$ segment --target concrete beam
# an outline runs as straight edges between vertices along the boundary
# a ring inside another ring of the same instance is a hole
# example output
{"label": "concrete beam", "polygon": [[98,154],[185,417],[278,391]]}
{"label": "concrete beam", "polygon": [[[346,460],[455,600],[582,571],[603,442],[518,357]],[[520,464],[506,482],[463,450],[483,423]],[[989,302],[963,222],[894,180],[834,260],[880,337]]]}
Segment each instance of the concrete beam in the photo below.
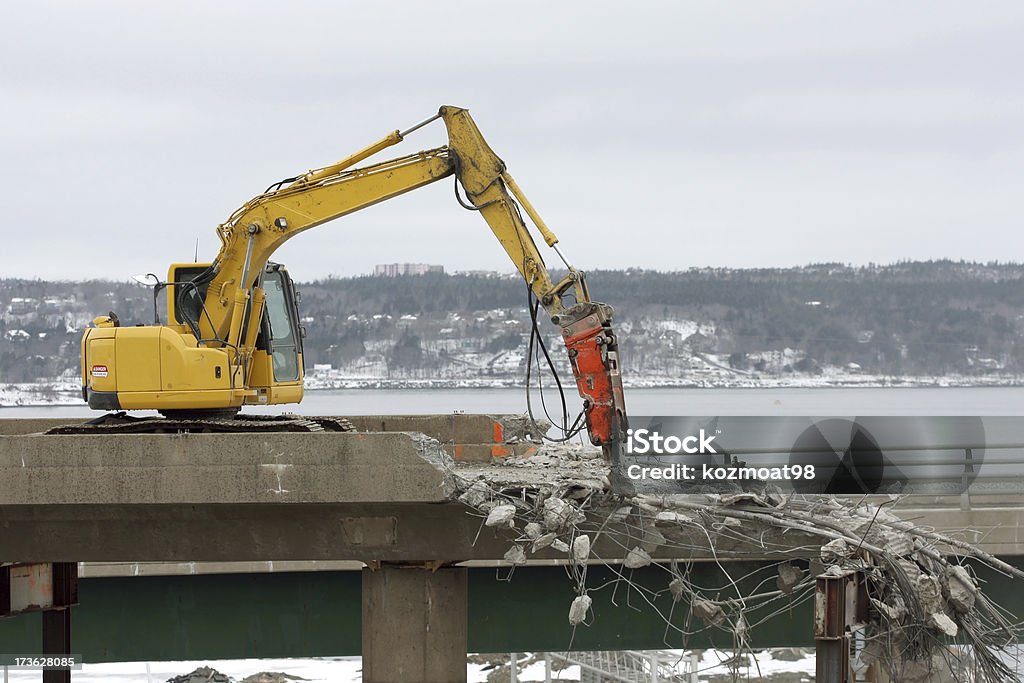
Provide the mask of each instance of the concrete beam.
{"label": "concrete beam", "polygon": [[1024,555],[1024,507],[1019,500],[1016,505],[978,508],[963,510],[955,508],[913,507],[898,508],[892,511],[904,520],[925,526],[971,544],[988,553],[996,555],[1019,556]]}
{"label": "concrete beam", "polygon": [[[347,418],[359,432],[403,432],[420,433],[439,442],[449,456],[460,462],[487,462],[512,455],[528,455],[536,449],[532,444],[522,440],[526,427],[524,419],[518,416],[455,414],[440,415],[385,415],[352,416]],[[0,436],[16,436],[41,433],[55,427],[85,422],[85,418],[14,418],[0,420]],[[517,437],[520,441],[514,445],[506,442]]]}
{"label": "concrete beam", "polygon": [[442,489],[443,457],[427,440],[402,433],[268,433],[264,434],[96,435],[35,435],[0,437],[0,505],[87,505],[232,504],[410,502],[427,503],[447,501]]}
{"label": "concrete beam", "polygon": [[212,563],[198,562],[112,562],[80,563],[78,569],[79,578],[129,577],[140,576],[181,576],[215,574],[252,574],[292,572],[345,571],[361,571],[364,564],[358,561],[262,561],[258,562],[216,562]]}
{"label": "concrete beam", "polygon": [[[417,561],[467,559],[475,554],[472,542],[479,525],[460,505],[366,504],[284,504],[101,505],[0,506],[0,558],[22,561],[47,557],[70,561],[107,562],[237,562],[302,560]],[[494,546],[488,551],[500,557],[508,545],[503,542],[500,553]]]}
{"label": "concrete beam", "polygon": [[16,436],[43,432],[55,427],[70,424],[79,424],[85,422],[87,418],[70,417],[58,418],[8,418],[0,419],[0,436]]}
{"label": "concrete beam", "polygon": [[[471,560],[501,563],[514,540],[515,532],[481,527],[482,520],[461,504],[402,504],[398,503],[322,504],[290,504],[254,505],[134,505],[112,506],[63,505],[43,506],[0,506],[0,559],[23,562],[64,561],[99,562],[203,562],[332,561],[342,560],[434,563],[456,563]],[[704,541],[694,537],[694,547],[685,549],[663,547],[651,553],[657,559],[759,559],[766,556],[766,548],[782,548],[775,556],[795,557],[814,553],[793,550],[795,535],[774,530],[747,543],[721,538],[713,551],[698,544]],[[594,547],[594,556],[612,562],[625,557],[622,541],[630,532],[621,525],[610,525]],[[547,547],[530,558],[541,560],[566,560],[566,555]]]}

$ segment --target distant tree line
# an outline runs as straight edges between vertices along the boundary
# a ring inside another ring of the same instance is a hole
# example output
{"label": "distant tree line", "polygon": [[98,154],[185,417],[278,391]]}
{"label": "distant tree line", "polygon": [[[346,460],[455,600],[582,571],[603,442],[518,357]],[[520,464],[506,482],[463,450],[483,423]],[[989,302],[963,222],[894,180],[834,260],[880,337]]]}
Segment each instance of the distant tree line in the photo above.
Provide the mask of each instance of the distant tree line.
{"label": "distant tree line", "polygon": [[[811,371],[823,365],[859,365],[866,371],[897,374],[932,374],[1024,371],[1024,265],[1011,263],[977,263],[944,260],[858,267],[829,263],[782,269],[693,269],[676,273],[639,270],[593,271],[588,274],[592,296],[616,308],[616,319],[632,331],[620,336],[624,359],[680,350],[681,346],[663,336],[663,321],[691,321],[712,325],[715,333],[700,341],[701,350],[717,354],[738,369],[756,368],[748,354],[788,348],[804,352],[797,371]],[[456,334],[486,338],[483,350],[495,352],[516,347],[527,327],[496,330],[477,316],[479,311],[499,310],[526,323],[527,287],[519,278],[476,275],[426,274],[421,276],[330,278],[302,284],[301,314],[307,319],[307,362],[345,362],[361,357],[372,344],[388,339],[388,359],[396,368],[427,367],[432,360],[422,349],[443,330],[451,336],[452,315],[460,316]],[[0,292],[0,382],[24,381],[78,367],[78,339],[82,328],[92,317],[115,310],[125,325],[152,321],[151,291],[135,284],[95,281],[77,282],[1,279]],[[37,308],[13,305],[15,299],[37,300]]]}

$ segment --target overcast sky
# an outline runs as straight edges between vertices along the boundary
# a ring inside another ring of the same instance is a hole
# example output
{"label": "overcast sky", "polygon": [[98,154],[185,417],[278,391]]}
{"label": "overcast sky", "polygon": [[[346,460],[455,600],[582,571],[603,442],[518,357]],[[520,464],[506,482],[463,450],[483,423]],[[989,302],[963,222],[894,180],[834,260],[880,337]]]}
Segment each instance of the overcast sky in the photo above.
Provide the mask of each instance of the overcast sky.
{"label": "overcast sky", "polygon": [[[466,2],[20,2],[5,6],[0,54],[0,214],[4,239],[2,276],[124,279],[137,272],[165,273],[168,262],[192,259],[198,237],[200,260],[213,258],[219,245],[213,229],[244,201],[278,179],[337,160],[386,134],[428,117],[443,103],[469,107],[486,137],[562,242],[563,251],[582,269],[627,267],[782,266],[821,261],[861,263],[946,257],[982,260],[1024,260],[1022,185],[1024,154],[1024,2],[994,2],[563,2]],[[449,269],[512,269],[481,218],[458,207],[447,180],[297,236],[275,255],[299,279],[370,272],[377,262],[439,262]],[[382,154],[381,159],[445,143],[444,127],[437,122]]]}

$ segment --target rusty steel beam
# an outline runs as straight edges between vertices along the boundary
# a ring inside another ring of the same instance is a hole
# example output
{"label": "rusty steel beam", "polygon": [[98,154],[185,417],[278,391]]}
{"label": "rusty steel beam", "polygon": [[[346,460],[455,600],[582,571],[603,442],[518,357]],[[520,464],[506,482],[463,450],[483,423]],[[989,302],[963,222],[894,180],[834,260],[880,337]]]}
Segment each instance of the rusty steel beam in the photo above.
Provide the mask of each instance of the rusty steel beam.
{"label": "rusty steel beam", "polygon": [[[78,604],[78,565],[74,562],[55,562],[51,563],[11,564],[0,566],[0,616],[7,616],[36,611],[42,611],[41,643],[43,655],[72,655],[71,606]],[[71,669],[64,670],[43,670],[42,683],[71,683]]]}
{"label": "rusty steel beam", "polygon": [[823,574],[816,577],[816,588],[814,618],[814,628],[816,647],[816,683],[852,683],[855,679],[851,666],[851,646],[853,642],[853,633],[866,623],[868,603],[864,578],[861,572],[850,570],[837,574]]}

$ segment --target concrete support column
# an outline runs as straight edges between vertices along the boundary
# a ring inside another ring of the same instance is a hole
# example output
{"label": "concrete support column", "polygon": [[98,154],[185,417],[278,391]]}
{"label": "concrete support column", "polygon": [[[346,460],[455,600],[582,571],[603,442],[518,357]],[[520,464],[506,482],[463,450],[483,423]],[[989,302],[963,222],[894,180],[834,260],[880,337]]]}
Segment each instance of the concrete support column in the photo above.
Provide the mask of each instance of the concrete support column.
{"label": "concrete support column", "polygon": [[452,683],[466,680],[468,593],[468,571],[464,568],[443,568],[433,571],[417,567],[384,564],[376,570],[365,568],[362,573],[362,652],[363,682],[368,683]]}

